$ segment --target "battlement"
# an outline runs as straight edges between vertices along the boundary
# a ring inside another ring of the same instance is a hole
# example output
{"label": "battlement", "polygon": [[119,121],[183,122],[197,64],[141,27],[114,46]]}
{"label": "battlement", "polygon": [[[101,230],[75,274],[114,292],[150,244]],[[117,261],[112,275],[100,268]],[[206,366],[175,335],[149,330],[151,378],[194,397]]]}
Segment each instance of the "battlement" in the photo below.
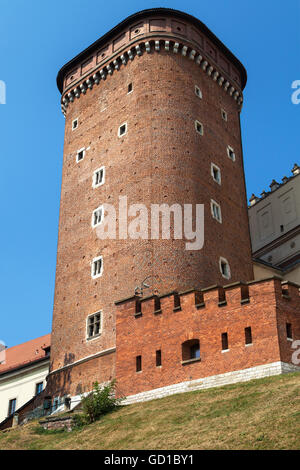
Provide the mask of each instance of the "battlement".
{"label": "battlement", "polygon": [[158,389],[184,389],[187,383],[203,380],[214,385],[224,375],[230,380],[238,381],[287,370],[297,369],[293,361],[293,341],[300,339],[300,307],[299,286],[291,282],[280,280],[277,276],[262,280],[244,283],[237,282],[223,286],[214,285],[206,288],[148,296],[143,298],[137,296],[117,301],[116,328],[117,345],[116,352],[116,376],[120,392],[124,395],[144,396]]}
{"label": "battlement", "polygon": [[[179,311],[186,307],[191,306],[198,310],[213,306],[219,308],[227,306],[238,307],[252,303],[256,303],[264,296],[273,297],[274,301],[287,300],[300,304],[300,286],[290,281],[283,281],[278,277],[274,276],[269,278],[245,283],[241,282],[237,282],[223,286],[214,285],[201,289],[192,289],[181,292],[174,291],[160,295],[151,295],[146,297],[134,296],[114,302],[116,306],[123,310],[125,304],[129,307],[125,309],[132,309],[134,317],[140,317],[145,313],[162,314],[165,309],[173,305],[173,312]],[[133,308],[127,304],[134,304]]]}

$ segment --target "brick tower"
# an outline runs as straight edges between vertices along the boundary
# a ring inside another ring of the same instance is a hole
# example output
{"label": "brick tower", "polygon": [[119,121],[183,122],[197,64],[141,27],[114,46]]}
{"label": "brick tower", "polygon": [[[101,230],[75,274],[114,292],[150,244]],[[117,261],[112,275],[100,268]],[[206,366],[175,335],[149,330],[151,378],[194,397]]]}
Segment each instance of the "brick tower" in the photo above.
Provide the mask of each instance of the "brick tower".
{"label": "brick tower", "polygon": [[[65,65],[58,74],[58,87],[62,95],[62,110],[66,118],[62,184],[50,371],[48,389],[52,396],[68,394],[75,395],[90,387],[95,380],[102,382],[115,377],[115,353],[116,341],[114,300],[133,295],[136,288],[147,278],[149,295],[155,290],[160,293],[225,284],[253,279],[239,117],[243,100],[242,91],[246,83],[246,72],[243,66],[203,23],[188,14],[168,9],[152,9],[133,14]],[[204,204],[205,216],[204,247],[200,250],[186,250],[185,241],[171,235],[171,239],[99,239],[96,226],[101,218],[101,205],[108,202],[117,208],[126,195],[128,204],[143,204],[148,208],[153,204]]]}

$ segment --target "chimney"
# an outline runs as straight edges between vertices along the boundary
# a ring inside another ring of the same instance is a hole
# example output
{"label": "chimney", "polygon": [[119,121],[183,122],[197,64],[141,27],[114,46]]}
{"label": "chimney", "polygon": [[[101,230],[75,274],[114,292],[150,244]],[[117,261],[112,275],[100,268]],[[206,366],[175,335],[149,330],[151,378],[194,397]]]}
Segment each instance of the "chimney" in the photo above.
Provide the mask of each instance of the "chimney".
{"label": "chimney", "polygon": [[294,176],[298,175],[300,172],[300,168],[295,162],[293,169],[292,167],[292,172]]}
{"label": "chimney", "polygon": [[249,198],[250,206],[252,206],[256,204],[256,202],[257,202],[261,199],[257,197],[253,194],[252,195],[250,199]]}
{"label": "chimney", "polygon": [[280,185],[279,184],[276,180],[273,179],[270,185],[271,191],[273,191],[277,189]]}

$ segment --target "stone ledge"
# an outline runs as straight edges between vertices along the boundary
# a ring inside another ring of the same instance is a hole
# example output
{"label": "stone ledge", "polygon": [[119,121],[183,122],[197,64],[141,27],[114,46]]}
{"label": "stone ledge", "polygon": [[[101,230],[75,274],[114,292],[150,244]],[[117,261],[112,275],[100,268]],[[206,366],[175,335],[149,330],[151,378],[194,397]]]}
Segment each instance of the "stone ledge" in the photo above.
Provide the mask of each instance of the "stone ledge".
{"label": "stone ledge", "polygon": [[198,390],[213,388],[236,383],[245,382],[256,379],[293,372],[300,372],[300,366],[296,366],[291,364],[285,363],[278,361],[278,362],[266,364],[246,369],[226,373],[194,380],[171,385],[143,392],[126,397],[122,404],[126,405],[141,402],[162,398],[175,394],[188,392]]}

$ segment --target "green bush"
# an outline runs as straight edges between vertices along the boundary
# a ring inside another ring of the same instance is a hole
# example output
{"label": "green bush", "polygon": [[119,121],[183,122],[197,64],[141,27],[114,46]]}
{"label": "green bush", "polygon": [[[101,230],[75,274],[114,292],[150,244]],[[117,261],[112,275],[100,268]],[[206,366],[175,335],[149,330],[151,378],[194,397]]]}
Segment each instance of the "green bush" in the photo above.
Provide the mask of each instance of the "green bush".
{"label": "green bush", "polygon": [[93,391],[82,399],[83,418],[87,423],[91,423],[99,419],[103,415],[113,410],[120,405],[122,398],[115,398],[115,391],[116,381],[114,380],[101,388],[100,387],[98,382],[93,383]]}
{"label": "green bush", "polygon": [[86,424],[87,424],[85,417],[83,414],[75,414],[73,417],[73,427],[77,429],[82,427]]}

